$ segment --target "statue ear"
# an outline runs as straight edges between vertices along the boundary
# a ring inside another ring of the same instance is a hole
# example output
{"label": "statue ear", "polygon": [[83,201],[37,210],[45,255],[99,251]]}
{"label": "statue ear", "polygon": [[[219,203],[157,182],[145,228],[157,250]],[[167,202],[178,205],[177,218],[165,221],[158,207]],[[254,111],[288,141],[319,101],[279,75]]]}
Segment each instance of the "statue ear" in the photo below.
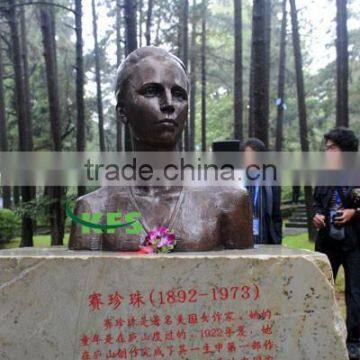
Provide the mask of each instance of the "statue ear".
{"label": "statue ear", "polygon": [[116,108],[117,113],[119,118],[124,124],[128,124],[128,120],[125,113],[125,108],[120,104],[118,104]]}

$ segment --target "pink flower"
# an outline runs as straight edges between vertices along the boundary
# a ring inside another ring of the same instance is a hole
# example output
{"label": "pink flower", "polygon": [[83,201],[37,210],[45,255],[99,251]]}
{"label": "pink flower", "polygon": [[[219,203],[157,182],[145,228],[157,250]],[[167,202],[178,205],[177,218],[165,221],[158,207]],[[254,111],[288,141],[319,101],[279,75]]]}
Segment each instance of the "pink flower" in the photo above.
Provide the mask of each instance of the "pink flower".
{"label": "pink flower", "polygon": [[149,232],[145,238],[144,245],[147,246],[151,245],[155,252],[164,252],[166,253],[171,251],[174,247],[176,242],[175,241],[175,236],[172,232],[171,234],[168,228],[163,226],[158,226],[153,230]]}

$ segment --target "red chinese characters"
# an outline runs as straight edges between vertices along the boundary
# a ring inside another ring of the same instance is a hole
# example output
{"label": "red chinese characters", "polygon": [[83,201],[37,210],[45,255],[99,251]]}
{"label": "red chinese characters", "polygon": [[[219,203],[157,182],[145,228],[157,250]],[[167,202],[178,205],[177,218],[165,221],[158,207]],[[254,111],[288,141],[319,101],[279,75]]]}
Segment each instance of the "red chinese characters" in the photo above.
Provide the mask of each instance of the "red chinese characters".
{"label": "red chinese characters", "polygon": [[81,360],[106,359],[164,359],[181,358],[186,359],[209,358],[245,360],[274,360],[277,346],[273,339],[276,330],[271,309],[259,307],[260,289],[256,284],[239,284],[241,285],[217,286],[206,289],[191,288],[187,289],[176,288],[167,290],[151,289],[116,289],[108,292],[94,291],[88,295],[88,303],[89,315],[98,322],[99,328],[94,328],[81,334],[79,344]]}

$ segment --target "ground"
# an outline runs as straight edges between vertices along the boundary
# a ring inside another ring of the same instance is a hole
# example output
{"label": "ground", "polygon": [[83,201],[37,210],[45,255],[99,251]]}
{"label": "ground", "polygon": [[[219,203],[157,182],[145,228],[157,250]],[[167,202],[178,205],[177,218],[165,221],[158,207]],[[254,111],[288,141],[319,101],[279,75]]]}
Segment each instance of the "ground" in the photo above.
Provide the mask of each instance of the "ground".
{"label": "ground", "polygon": [[[283,245],[294,248],[311,250],[314,251],[314,243],[309,241],[307,233],[300,233],[302,234],[290,235],[286,235],[283,240]],[[342,315],[345,317],[346,312],[344,296],[344,276],[343,269],[341,268],[338,275],[335,288],[336,290],[336,297],[340,307]],[[34,245],[37,247],[50,247],[50,235],[39,235],[34,237]],[[13,248],[19,246],[20,239],[17,238],[6,244],[0,244],[0,249],[5,248]],[[67,233],[64,240],[64,244],[67,245],[69,237]]]}

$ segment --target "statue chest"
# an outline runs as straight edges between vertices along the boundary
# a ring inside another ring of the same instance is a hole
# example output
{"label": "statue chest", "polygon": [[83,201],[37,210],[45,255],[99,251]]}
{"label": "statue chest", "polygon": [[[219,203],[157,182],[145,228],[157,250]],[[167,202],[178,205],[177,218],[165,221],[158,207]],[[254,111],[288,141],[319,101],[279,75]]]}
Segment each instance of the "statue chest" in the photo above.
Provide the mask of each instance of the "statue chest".
{"label": "statue chest", "polygon": [[180,200],[175,196],[149,197],[136,197],[136,203],[123,197],[109,201],[109,208],[115,211],[117,207],[122,209],[127,213],[136,211],[139,215],[139,221],[144,229],[138,234],[129,234],[123,229],[118,229],[115,234],[104,236],[114,244],[123,241],[140,241],[145,237],[147,232],[152,230],[159,226],[164,226],[169,228],[175,234],[177,241],[176,250],[183,251],[203,251],[221,247],[221,217],[223,212],[220,199],[201,192],[191,192],[182,194]]}

